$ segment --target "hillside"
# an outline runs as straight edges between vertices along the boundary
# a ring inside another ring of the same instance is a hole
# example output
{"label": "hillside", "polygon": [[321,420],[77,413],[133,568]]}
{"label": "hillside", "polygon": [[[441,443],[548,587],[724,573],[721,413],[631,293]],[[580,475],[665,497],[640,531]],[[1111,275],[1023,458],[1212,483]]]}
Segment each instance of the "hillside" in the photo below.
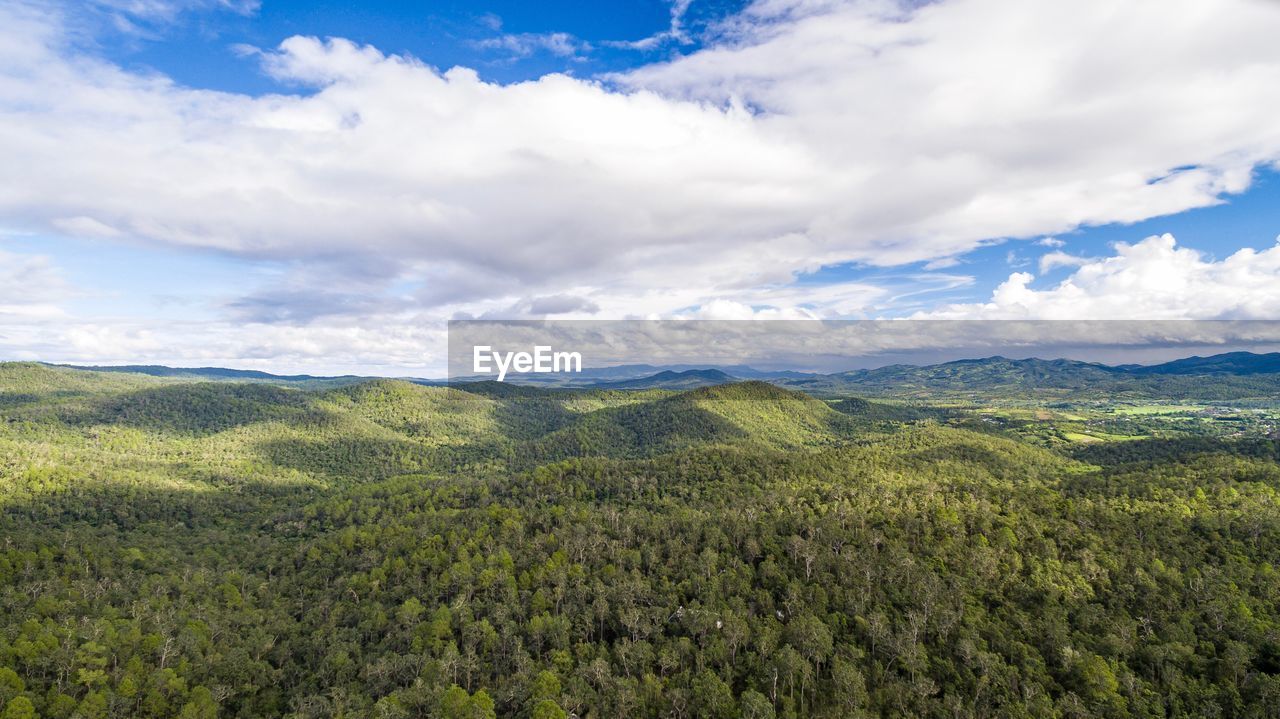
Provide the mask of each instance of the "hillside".
{"label": "hillside", "polygon": [[819,400],[757,381],[701,388],[681,393],[655,396],[649,401],[610,406],[584,413],[566,426],[517,451],[529,461],[545,461],[584,456],[629,457],[651,456],[697,445],[741,444],[756,448],[796,449],[834,444],[851,437],[852,423]]}

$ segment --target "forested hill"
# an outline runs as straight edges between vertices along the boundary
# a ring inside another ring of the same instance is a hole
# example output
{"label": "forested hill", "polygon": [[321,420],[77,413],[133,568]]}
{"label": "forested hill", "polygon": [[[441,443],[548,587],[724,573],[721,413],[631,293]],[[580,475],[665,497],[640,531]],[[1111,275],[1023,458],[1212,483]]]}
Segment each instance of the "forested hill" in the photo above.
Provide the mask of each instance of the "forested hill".
{"label": "forested hill", "polygon": [[1280,373],[1280,353],[1257,354],[1249,352],[1233,352],[1204,357],[1196,356],[1148,366],[1134,366],[1126,369],[1135,374],[1182,375],[1229,374],[1244,375]]}
{"label": "forested hill", "polygon": [[[1203,357],[1190,357],[1153,365],[1108,365],[1064,359],[1011,359],[1000,356],[959,360],[924,366],[898,365],[828,374],[760,371],[745,366],[660,368],[648,365],[633,365],[609,368],[589,368],[581,374],[564,374],[512,376],[507,384],[602,390],[690,389],[755,379],[823,397],[839,397],[855,394],[933,399],[954,398],[975,394],[1003,397],[1032,394],[1044,400],[1085,392],[1140,399],[1236,400],[1280,395],[1280,353],[1261,354],[1236,352]],[[247,381],[315,389],[366,382],[372,379],[349,376],[275,375],[257,371],[216,368],[175,368],[159,366],[118,366],[114,367],[65,367],[74,370],[148,375],[180,381]],[[418,384],[443,387],[442,381],[409,379]],[[456,387],[487,382],[471,380],[454,382]]]}
{"label": "forested hill", "polygon": [[850,392],[882,396],[889,395],[936,399],[970,394],[997,397],[1034,395],[1042,399],[1071,396],[1079,401],[1085,393],[1105,397],[1165,399],[1230,400],[1280,395],[1280,354],[1233,353],[1206,358],[1195,357],[1156,365],[1113,366],[1072,360],[1012,359],[1000,357],[955,361],[926,366],[898,365],[802,378],[777,379],[779,385],[825,396],[834,396]]}
{"label": "forested hill", "polygon": [[[462,390],[381,379],[341,385],[212,381],[0,363],[0,716],[79,717],[724,717],[1273,717],[1280,702],[1280,443],[1265,436],[1188,436],[1143,425],[1143,437],[1122,441],[1045,441],[1015,421],[954,406],[845,395],[824,400],[757,381],[690,389],[552,390],[479,382]],[[1192,415],[1189,427],[1218,426],[1217,418]]]}
{"label": "forested hill", "polygon": [[154,365],[113,365],[105,366],[65,365],[50,365],[56,367],[95,372],[111,372],[148,375],[158,377],[176,378],[188,381],[211,380],[282,382],[294,383],[339,382],[349,382],[366,379],[350,375],[339,376],[283,375],[254,370],[233,369],[216,367],[203,367],[191,368]]}

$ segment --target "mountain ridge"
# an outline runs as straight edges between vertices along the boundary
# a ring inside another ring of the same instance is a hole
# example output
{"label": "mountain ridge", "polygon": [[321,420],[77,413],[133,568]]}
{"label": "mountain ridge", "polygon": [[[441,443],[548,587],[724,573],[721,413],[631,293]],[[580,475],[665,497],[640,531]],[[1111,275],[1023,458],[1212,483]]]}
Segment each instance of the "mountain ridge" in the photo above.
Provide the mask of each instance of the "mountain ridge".
{"label": "mountain ridge", "polygon": [[[1089,385],[1121,381],[1172,382],[1180,378],[1203,376],[1246,379],[1280,374],[1280,352],[1260,353],[1237,351],[1205,356],[1192,356],[1149,365],[1129,364],[1114,365],[1062,358],[1044,359],[1035,357],[1014,359],[1000,355],[961,359],[925,365],[896,364],[822,374],[791,370],[765,371],[745,365],[658,365],[638,364],[586,369],[583,376],[544,378],[537,376],[515,376],[505,384],[513,385],[601,390],[688,389],[756,379],[804,391],[825,391],[864,386],[953,390],[994,385],[1068,389]],[[290,384],[348,384],[384,378],[347,375],[275,374],[258,370],[212,367],[185,368],[160,365],[86,365],[35,363],[43,366],[65,370],[153,376],[173,380],[248,381]],[[449,382],[436,379],[406,377],[398,379],[422,385],[443,385]],[[456,384],[484,382],[483,378],[453,380]]]}

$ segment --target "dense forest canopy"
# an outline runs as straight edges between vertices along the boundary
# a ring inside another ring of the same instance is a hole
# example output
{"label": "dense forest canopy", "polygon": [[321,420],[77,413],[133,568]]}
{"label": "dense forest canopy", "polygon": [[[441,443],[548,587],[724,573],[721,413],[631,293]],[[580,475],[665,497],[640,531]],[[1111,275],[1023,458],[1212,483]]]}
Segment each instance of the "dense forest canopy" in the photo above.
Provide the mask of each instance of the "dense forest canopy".
{"label": "dense forest canopy", "polygon": [[547,390],[478,384],[467,391],[392,381],[240,382],[0,363],[0,717],[743,717],[1275,717],[1280,700],[1280,462],[1270,375],[1169,375],[1194,390],[1182,404],[1128,402],[1070,376],[1055,384],[1050,403],[1008,392],[927,402],[916,392],[815,397],[755,381],[692,389]]}

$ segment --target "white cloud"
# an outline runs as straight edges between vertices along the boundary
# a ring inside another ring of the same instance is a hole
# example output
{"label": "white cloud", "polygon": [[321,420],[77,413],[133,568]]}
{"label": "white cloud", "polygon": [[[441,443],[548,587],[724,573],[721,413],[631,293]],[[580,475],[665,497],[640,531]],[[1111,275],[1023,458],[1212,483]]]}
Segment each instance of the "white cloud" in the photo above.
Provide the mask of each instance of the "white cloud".
{"label": "white cloud", "polygon": [[443,372],[446,341],[445,327],[441,322],[389,321],[385,317],[371,323],[319,322],[304,326],[258,323],[169,321],[123,317],[103,317],[90,322],[55,311],[36,314],[41,307],[24,306],[19,317],[5,315],[7,308],[0,304],[0,359],[24,359],[85,364],[163,364],[177,366],[231,366],[290,373],[335,374],[345,373],[399,376],[436,376]]}
{"label": "white cloud", "polygon": [[929,261],[924,266],[924,270],[936,270],[949,268],[961,264],[960,258],[952,256],[948,257],[944,257]]}
{"label": "white cloud", "polygon": [[182,12],[196,10],[224,10],[246,15],[257,12],[261,5],[260,0],[88,0],[88,4],[107,10],[126,14],[138,18],[171,20]]}
{"label": "white cloud", "polygon": [[[484,83],[468,70],[437,71],[419,62],[341,40],[289,39],[263,59],[273,76],[318,88],[313,95],[252,97],[194,90],[63,52],[56,39],[5,60],[0,118],[6,127],[0,208],[13,221],[40,228],[66,217],[87,217],[134,237],[260,256],[306,257],[382,253],[403,259],[446,259],[538,292],[592,277],[611,287],[634,278],[707,288],[749,280],[761,263],[746,263],[748,276],[724,273],[724,255],[765,252],[771,272],[790,273],[818,263],[855,260],[884,265],[952,256],[989,237],[1036,235],[1088,222],[1127,221],[1217,202],[1220,193],[1244,189],[1254,164],[1280,158],[1280,45],[1280,9],[1244,0],[1209,9],[1193,0],[1115,4],[1102,1],[994,8],[989,0],[950,0],[903,16],[866,3],[795,7],[761,3],[748,14],[756,27],[734,43],[621,77],[634,93],[557,75],[507,86]],[[706,104],[734,99],[764,112]]]}
{"label": "white cloud", "polygon": [[1052,237],[1045,237],[1036,241],[1035,244],[1041,246],[1052,248],[1062,248],[1066,243],[1062,240]]}
{"label": "white cloud", "polygon": [[1059,267],[1078,267],[1088,263],[1088,258],[1072,255],[1068,253],[1060,251],[1052,251],[1041,256],[1038,263],[1040,273],[1045,274]]}
{"label": "white cloud", "polygon": [[67,283],[48,257],[37,255],[29,255],[0,250],[0,304],[11,305],[25,304],[55,300],[65,297],[69,290]]}
{"label": "white cloud", "polygon": [[[755,4],[731,26],[729,43],[617,78],[626,86],[656,89],[677,97],[737,101],[760,110],[760,126],[821,149],[825,161],[844,165],[831,179],[830,195],[847,201],[824,203],[807,228],[813,237],[852,245],[850,237],[875,236],[878,262],[902,262],[952,246],[964,250],[980,237],[1024,237],[1113,221],[1129,221],[1216,202],[1218,195],[1247,187],[1251,166],[1272,160],[1280,147],[1280,131],[1259,106],[1277,102],[1277,91],[1263,87],[1280,79],[1280,61],[1272,36],[1280,26],[1280,6],[1251,0],[1211,6],[1192,1],[1006,3],[998,0],[949,0],[908,11],[893,2],[792,2],[769,0]],[[1248,85],[1268,97],[1259,103],[1235,93]]]}
{"label": "white cloud", "polygon": [[24,324],[30,322],[39,322],[66,317],[66,312],[57,304],[70,294],[70,288],[57,267],[45,256],[21,254],[0,250],[0,334],[7,323]]}
{"label": "white cloud", "polygon": [[782,308],[774,307],[756,307],[731,300],[715,299],[691,311],[676,313],[673,319],[688,320],[811,320],[820,318],[816,314],[803,308],[791,307]]}
{"label": "white cloud", "polygon": [[[813,2],[762,0],[721,26],[708,49],[601,82],[554,75],[511,85],[486,84],[467,68],[439,71],[420,61],[339,39],[291,38],[258,56],[268,74],[304,92],[257,97],[187,88],[165,77],[127,70],[76,50],[67,29],[33,5],[0,1],[0,218],[17,229],[208,250],[326,268],[227,307],[300,334],[242,329],[262,345],[226,341],[256,357],[276,345],[281,354],[404,347],[396,327],[458,312],[527,311],[541,298],[579,297],[600,316],[669,314],[721,300],[750,307],[856,316],[877,310],[887,293],[862,282],[820,290],[787,287],[797,274],[842,261],[886,267],[920,260],[937,269],[990,238],[1042,237],[1087,224],[1133,221],[1215,203],[1247,187],[1254,167],[1280,159],[1280,7],[1254,0],[1158,0],[1007,3],[994,0],[947,0],[911,10],[887,1]],[[325,290],[328,315],[263,309]],[[344,270],[360,277],[351,287],[333,286]],[[394,295],[394,301],[368,303],[360,295]]]}
{"label": "white cloud", "polygon": [[960,319],[1035,319],[1270,320],[1280,318],[1280,244],[1264,250],[1243,249],[1218,262],[1194,250],[1178,246],[1174,237],[1167,234],[1147,238],[1134,244],[1117,244],[1115,256],[1097,259],[1071,258],[1080,265],[1072,275],[1051,288],[1037,289],[1030,287],[1035,278],[1031,273],[1016,272],[998,286],[987,303],[956,304],[915,315],[919,318]]}
{"label": "white cloud", "polygon": [[50,221],[50,225],[55,229],[69,236],[106,239],[117,238],[123,236],[120,231],[93,218],[84,216],[55,218]]}
{"label": "white cloud", "polygon": [[530,33],[504,34],[496,37],[477,40],[471,44],[478,48],[488,50],[500,50],[509,54],[510,58],[517,59],[528,57],[538,52],[546,52],[559,57],[580,59],[583,54],[591,50],[591,46],[570,34],[561,32],[552,33]]}
{"label": "white cloud", "polygon": [[172,28],[187,17],[196,13],[228,12],[244,16],[252,16],[260,10],[261,0],[4,0],[8,5],[28,8],[45,15],[61,15],[76,32],[91,36],[105,29],[111,30],[127,41],[135,41],[141,38],[158,38],[164,31]]}

